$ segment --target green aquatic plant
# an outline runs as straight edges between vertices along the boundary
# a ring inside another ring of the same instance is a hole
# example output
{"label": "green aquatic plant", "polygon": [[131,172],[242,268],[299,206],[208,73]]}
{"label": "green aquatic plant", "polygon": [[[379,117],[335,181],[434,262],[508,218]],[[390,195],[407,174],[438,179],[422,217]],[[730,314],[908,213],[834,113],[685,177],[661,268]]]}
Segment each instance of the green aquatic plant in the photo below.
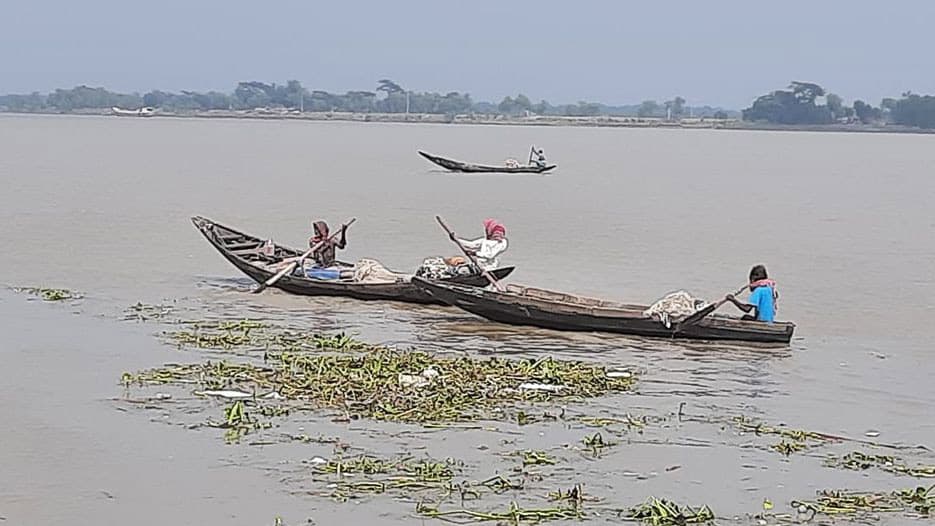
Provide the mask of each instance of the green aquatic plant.
{"label": "green aquatic plant", "polygon": [[522,508],[516,502],[511,502],[507,510],[503,511],[479,511],[464,509],[441,510],[438,506],[434,506],[420,501],[416,507],[416,513],[424,517],[441,519],[451,521],[478,522],[494,522],[511,525],[528,524],[559,520],[577,520],[584,517],[584,513],[577,507],[533,508]]}
{"label": "green aquatic plant", "polygon": [[515,455],[521,457],[523,466],[538,465],[552,465],[556,464],[556,459],[547,453],[547,452],[539,450],[522,450],[515,452]]}
{"label": "green aquatic plant", "polygon": [[[451,422],[481,418],[505,418],[504,406],[572,398],[579,399],[629,390],[635,383],[634,377],[620,378],[608,377],[603,367],[579,362],[544,358],[536,360],[517,360],[497,357],[481,358],[467,356],[447,357],[422,352],[375,348],[360,354],[314,354],[287,352],[267,354],[268,364],[218,362],[184,365],[170,365],[133,374],[123,374],[123,384],[199,384],[211,389],[232,389],[253,393],[270,393],[317,408],[336,409],[350,414],[382,420],[421,423]],[[546,383],[564,385],[560,391],[525,389],[524,385]]]}
{"label": "green aquatic plant", "polygon": [[784,439],[779,442],[770,446],[771,449],[780,453],[786,456],[789,456],[794,453],[804,450],[808,447],[806,443],[796,440],[792,440],[788,441]]}
{"label": "green aquatic plant", "polygon": [[182,329],[163,332],[167,338],[180,347],[192,347],[200,349],[231,350],[257,350],[287,352],[313,351],[317,350],[332,351],[359,351],[368,349],[370,346],[342,332],[334,335],[326,335],[281,327],[259,320],[241,319],[239,320],[190,320],[181,322]]}
{"label": "green aquatic plant", "polygon": [[912,476],[918,478],[935,478],[935,465],[924,465],[910,466],[903,460],[897,457],[884,455],[870,455],[856,450],[839,458],[830,456],[826,461],[827,466],[859,471],[875,468],[895,474]]}
{"label": "green aquatic plant", "polygon": [[26,293],[40,298],[45,301],[52,302],[82,299],[84,295],[67,289],[57,288],[31,287],[15,287],[13,290],[18,293]]}
{"label": "green aquatic plant", "polygon": [[800,442],[805,442],[809,440],[813,440],[821,442],[833,441],[833,438],[828,435],[812,431],[792,429],[781,427],[775,427],[753,421],[745,417],[741,416],[734,418],[733,422],[741,431],[752,432],[758,435],[775,435],[795,441]]}
{"label": "green aquatic plant", "polygon": [[494,493],[502,493],[508,491],[519,491],[524,489],[524,481],[521,479],[515,481],[499,475],[497,475],[480,482],[479,485],[485,487],[494,491]]}
{"label": "green aquatic plant", "polygon": [[928,516],[935,507],[935,485],[927,487],[921,487],[896,490],[889,492],[857,492],[842,490],[823,490],[819,492],[817,498],[811,501],[792,501],[791,505],[801,512],[810,511],[814,513],[830,516],[869,513],[913,512]]}
{"label": "green aquatic plant", "polygon": [[547,496],[550,501],[562,501],[571,503],[574,507],[580,507],[586,499],[581,484],[577,484],[569,490],[562,490],[560,489],[555,491],[549,492]]}
{"label": "green aquatic plant", "polygon": [[585,436],[582,440],[582,442],[586,450],[590,452],[593,457],[597,458],[603,453],[604,449],[615,445],[616,444],[605,440],[600,432],[595,432],[594,434]]}
{"label": "green aquatic plant", "polygon": [[125,309],[123,319],[126,321],[147,321],[163,319],[174,312],[174,307],[170,305],[156,304],[147,304],[139,302]]}
{"label": "green aquatic plant", "polygon": [[312,340],[318,348],[329,350],[354,351],[366,349],[368,345],[351,337],[343,332],[333,335],[328,336],[324,335],[313,335]]}
{"label": "green aquatic plant", "polygon": [[210,427],[225,429],[225,442],[230,444],[239,442],[244,436],[254,431],[271,427],[273,425],[267,422],[262,422],[252,417],[252,415],[246,411],[246,406],[243,400],[238,400],[223,409],[224,418],[222,422],[217,422],[209,419],[206,424]]}
{"label": "green aquatic plant", "polygon": [[715,515],[706,504],[696,509],[689,506],[682,506],[668,500],[650,497],[646,502],[627,511],[626,516],[652,526],[679,526],[704,523],[714,521]]}

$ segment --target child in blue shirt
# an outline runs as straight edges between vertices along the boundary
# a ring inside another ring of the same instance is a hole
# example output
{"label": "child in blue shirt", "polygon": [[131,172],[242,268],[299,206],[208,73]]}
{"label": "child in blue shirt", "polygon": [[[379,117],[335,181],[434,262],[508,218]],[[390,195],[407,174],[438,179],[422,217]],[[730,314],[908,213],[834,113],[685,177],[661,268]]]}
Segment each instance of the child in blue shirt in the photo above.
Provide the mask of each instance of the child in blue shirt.
{"label": "child in blue shirt", "polygon": [[729,295],[725,298],[745,313],[749,313],[753,310],[753,314],[744,315],[742,319],[770,323],[774,321],[778,296],[775,282],[768,278],[765,266],[756,264],[751,270],[749,276],[751,295],[746,303],[739,302],[733,295]]}

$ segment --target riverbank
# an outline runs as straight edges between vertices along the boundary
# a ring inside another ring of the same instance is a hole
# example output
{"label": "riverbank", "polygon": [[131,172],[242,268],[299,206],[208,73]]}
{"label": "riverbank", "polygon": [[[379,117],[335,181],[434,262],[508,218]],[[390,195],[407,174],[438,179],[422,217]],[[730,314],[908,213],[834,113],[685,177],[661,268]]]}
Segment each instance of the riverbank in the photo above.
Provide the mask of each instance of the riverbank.
{"label": "riverbank", "polygon": [[896,125],[844,124],[812,125],[788,125],[759,122],[747,122],[735,119],[693,118],[669,121],[661,118],[649,118],[622,116],[541,116],[515,117],[498,114],[474,114],[370,113],[338,112],[301,112],[297,110],[261,109],[247,110],[167,111],[157,109],[153,114],[144,116],[117,114],[110,110],[98,109],[67,112],[10,112],[0,111],[0,114],[21,115],[84,115],[145,118],[161,117],[176,118],[193,118],[287,120],[353,122],[450,124],[525,126],[572,127],[668,128],[673,129],[715,129],[741,131],[789,131],[812,132],[880,133],[933,134],[935,129],[925,129]]}

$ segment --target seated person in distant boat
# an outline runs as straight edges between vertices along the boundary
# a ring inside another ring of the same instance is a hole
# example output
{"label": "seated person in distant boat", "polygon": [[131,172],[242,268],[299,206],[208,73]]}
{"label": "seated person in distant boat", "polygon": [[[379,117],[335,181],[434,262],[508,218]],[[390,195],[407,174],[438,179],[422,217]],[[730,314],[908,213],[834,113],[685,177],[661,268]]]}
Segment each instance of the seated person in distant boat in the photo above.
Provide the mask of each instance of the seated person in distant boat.
{"label": "seated person in distant boat", "polygon": [[324,244],[311,254],[317,266],[326,268],[334,265],[336,260],[336,249],[346,249],[346,226],[342,225],[340,235],[335,239],[330,239],[330,229],[325,221],[320,220],[313,223],[313,228],[314,234],[309,240],[309,247],[311,248],[320,243]]}
{"label": "seated person in distant boat", "polygon": [[534,154],[532,160],[530,164],[533,164],[541,168],[546,167],[546,158],[542,149],[541,148],[537,150],[533,147]]}
{"label": "seated person in distant boat", "polygon": [[[485,237],[471,240],[458,239],[454,233],[450,235],[451,239],[458,242],[471,254],[475,257],[483,270],[491,270],[499,267],[499,257],[508,249],[508,242],[504,225],[493,219],[484,220]],[[451,265],[459,263],[459,258],[448,258],[447,262]]]}
{"label": "seated person in distant boat", "polygon": [[768,278],[765,266],[756,264],[751,270],[749,276],[751,294],[746,303],[739,302],[733,295],[729,295],[725,298],[745,313],[753,311],[752,315],[746,315],[741,319],[753,321],[752,320],[770,323],[774,321],[778,298],[778,293],[776,289],[776,283]]}

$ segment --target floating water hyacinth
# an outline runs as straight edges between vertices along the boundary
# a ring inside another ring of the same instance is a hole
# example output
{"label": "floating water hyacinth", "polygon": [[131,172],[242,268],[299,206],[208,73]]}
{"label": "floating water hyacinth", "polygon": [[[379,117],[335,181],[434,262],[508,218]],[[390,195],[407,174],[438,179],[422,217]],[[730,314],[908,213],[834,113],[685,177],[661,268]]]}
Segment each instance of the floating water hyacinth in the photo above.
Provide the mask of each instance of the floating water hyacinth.
{"label": "floating water hyacinth", "polygon": [[651,497],[646,502],[629,510],[626,516],[640,521],[646,524],[656,526],[676,526],[706,523],[714,520],[715,516],[708,506],[704,505],[698,508],[693,508],[689,506],[682,506],[668,500]]}
{"label": "floating water hyacinth", "polygon": [[[390,421],[425,423],[451,422],[483,418],[504,419],[503,409],[514,404],[599,396],[613,392],[625,392],[633,387],[636,378],[608,378],[603,367],[579,362],[546,358],[535,360],[516,360],[503,358],[449,357],[414,351],[403,351],[385,348],[373,348],[361,354],[316,354],[285,352],[267,354],[267,364],[216,362],[162,367],[134,374],[125,373],[122,380],[126,385],[167,384],[197,384],[205,389],[238,391],[266,396],[273,392],[287,401],[306,407],[340,410],[349,414]],[[560,384],[566,387],[559,391],[527,390],[518,387],[528,382]],[[421,378],[425,382],[413,383],[406,380],[411,377]]]}
{"label": "floating water hyacinth", "polygon": [[67,289],[53,288],[27,287],[15,287],[13,290],[18,293],[26,293],[40,298],[46,301],[52,302],[61,301],[82,299],[84,295]]}

